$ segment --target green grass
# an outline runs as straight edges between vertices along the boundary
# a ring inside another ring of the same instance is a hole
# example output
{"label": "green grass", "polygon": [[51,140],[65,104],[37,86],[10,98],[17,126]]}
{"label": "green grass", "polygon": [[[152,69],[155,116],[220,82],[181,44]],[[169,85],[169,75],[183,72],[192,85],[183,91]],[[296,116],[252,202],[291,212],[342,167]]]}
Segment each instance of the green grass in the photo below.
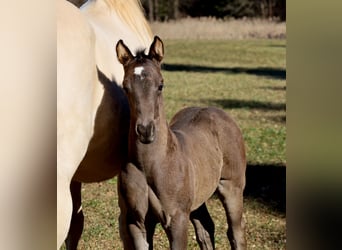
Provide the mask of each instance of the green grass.
{"label": "green grass", "polygon": [[[281,168],[286,165],[285,152],[285,145],[286,131],[285,124],[286,82],[284,78],[286,65],[285,58],[286,42],[282,40],[213,41],[166,40],[163,76],[165,81],[164,102],[168,120],[182,107],[197,105],[202,106],[211,105],[223,108],[233,116],[241,128],[246,142],[248,163],[252,165],[274,166]],[[118,222],[119,209],[117,201],[116,178],[106,182],[84,185],[82,189],[83,195],[83,205],[85,216],[85,227],[79,249],[122,249],[119,235]],[[245,196],[244,217],[247,223],[247,240],[249,249],[285,249],[286,239],[286,231],[285,212],[276,209],[272,202],[264,198],[264,191],[259,191],[258,196]],[[213,197],[208,202],[208,208],[216,225],[216,249],[229,249],[226,233],[227,228],[224,210],[217,198]],[[158,226],[155,236],[155,249],[168,249],[168,242],[162,229]],[[199,249],[194,238],[194,231],[189,223],[189,240],[188,249]],[[268,189],[272,191],[272,187],[260,188],[260,190]],[[258,182],[258,176],[253,181]]]}
{"label": "green grass", "polygon": [[169,120],[175,112],[185,106],[202,106],[211,105],[223,108],[234,117],[242,129],[247,146],[248,161],[252,164],[285,164],[285,140],[286,136],[285,123],[285,101],[286,97],[285,66],[285,41],[281,40],[220,41],[172,41],[165,41],[166,47],[163,75],[166,87],[164,93],[167,116]]}

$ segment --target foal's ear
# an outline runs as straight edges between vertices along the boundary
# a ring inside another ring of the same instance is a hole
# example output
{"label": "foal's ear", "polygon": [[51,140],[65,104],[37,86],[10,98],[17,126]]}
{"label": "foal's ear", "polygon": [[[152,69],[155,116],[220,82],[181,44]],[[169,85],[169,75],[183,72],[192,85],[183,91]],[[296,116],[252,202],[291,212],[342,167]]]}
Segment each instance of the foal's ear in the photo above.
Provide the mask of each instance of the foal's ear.
{"label": "foal's ear", "polygon": [[134,58],[128,47],[124,44],[122,40],[119,40],[116,46],[116,49],[117,57],[120,63],[124,66],[125,66]]}
{"label": "foal's ear", "polygon": [[150,47],[148,56],[154,60],[156,60],[158,64],[159,63],[161,62],[164,56],[164,48],[162,40],[157,36],[155,36],[153,42]]}

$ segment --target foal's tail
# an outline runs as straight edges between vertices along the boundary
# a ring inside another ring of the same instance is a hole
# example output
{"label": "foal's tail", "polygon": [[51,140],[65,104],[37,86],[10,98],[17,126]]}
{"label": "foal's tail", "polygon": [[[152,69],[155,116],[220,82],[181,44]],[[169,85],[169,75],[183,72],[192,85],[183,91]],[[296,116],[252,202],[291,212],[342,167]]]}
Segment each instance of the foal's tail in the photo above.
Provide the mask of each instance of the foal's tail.
{"label": "foal's tail", "polygon": [[171,221],[171,217],[164,212],[162,208],[161,204],[158,198],[155,194],[153,190],[149,187],[148,191],[148,195],[149,205],[152,209],[152,210],[156,217],[157,216],[160,222],[162,223],[163,227],[167,227],[169,226]]}

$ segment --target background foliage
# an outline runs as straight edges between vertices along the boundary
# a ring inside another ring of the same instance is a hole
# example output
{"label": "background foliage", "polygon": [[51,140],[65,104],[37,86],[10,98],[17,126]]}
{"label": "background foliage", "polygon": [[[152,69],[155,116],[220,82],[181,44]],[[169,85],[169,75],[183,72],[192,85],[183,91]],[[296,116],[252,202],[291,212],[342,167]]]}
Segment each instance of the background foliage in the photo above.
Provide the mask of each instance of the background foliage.
{"label": "background foliage", "polygon": [[142,3],[148,16],[150,21],[166,21],[172,19],[189,16],[191,17],[208,16],[220,18],[227,18],[231,17],[236,18],[250,17],[269,18],[276,18],[282,21],[286,20],[286,0],[181,0],[183,1],[175,0],[143,0]]}
{"label": "background foliage", "polygon": [[[194,17],[207,16],[221,18],[227,18],[231,17],[236,18],[250,17],[267,18],[275,18],[281,21],[286,21],[286,0],[180,0],[141,0],[143,6],[148,17],[149,21],[167,21],[171,19],[178,19],[184,17]],[[86,1],[84,0],[68,0],[79,7]]]}

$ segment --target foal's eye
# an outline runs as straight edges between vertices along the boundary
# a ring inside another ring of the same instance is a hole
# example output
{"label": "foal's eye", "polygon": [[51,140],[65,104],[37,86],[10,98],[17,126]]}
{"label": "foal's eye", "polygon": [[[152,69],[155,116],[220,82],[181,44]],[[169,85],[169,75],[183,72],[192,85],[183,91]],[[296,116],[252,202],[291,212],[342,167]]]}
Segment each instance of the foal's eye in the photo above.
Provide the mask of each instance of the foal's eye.
{"label": "foal's eye", "polygon": [[162,82],[158,87],[158,91],[162,91],[162,90],[164,86]]}

